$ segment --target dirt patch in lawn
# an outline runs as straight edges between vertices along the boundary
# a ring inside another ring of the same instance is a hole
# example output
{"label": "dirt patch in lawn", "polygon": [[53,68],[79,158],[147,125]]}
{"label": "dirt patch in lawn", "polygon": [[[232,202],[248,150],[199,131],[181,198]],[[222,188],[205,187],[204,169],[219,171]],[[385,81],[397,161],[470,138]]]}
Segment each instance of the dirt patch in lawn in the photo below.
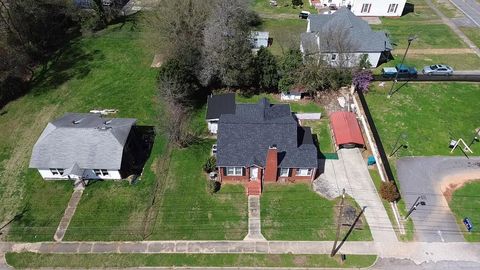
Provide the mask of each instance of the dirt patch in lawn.
{"label": "dirt patch in lawn", "polygon": [[454,191],[464,186],[466,183],[474,181],[480,179],[480,171],[475,171],[477,172],[469,172],[461,173],[450,176],[445,177],[440,186],[442,192],[448,204],[451,201]]}

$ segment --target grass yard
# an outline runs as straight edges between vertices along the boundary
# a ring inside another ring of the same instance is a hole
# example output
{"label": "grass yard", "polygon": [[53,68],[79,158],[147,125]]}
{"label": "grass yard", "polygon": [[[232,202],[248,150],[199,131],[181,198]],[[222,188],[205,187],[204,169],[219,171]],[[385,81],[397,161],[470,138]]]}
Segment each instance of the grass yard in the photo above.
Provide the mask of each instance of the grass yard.
{"label": "grass yard", "polygon": [[259,31],[269,31],[269,37],[272,38],[272,44],[269,48],[274,55],[279,56],[283,55],[283,52],[291,48],[298,48],[300,43],[300,37],[301,33],[305,32],[307,28],[307,21],[301,19],[277,18],[279,19],[264,18],[261,25],[256,29]]}
{"label": "grass yard", "polygon": [[[269,240],[322,241],[331,240],[335,240],[336,224],[336,216],[335,211],[336,205],[340,203],[340,198],[331,201],[324,198],[312,191],[309,185],[300,183],[292,185],[265,185],[263,193],[261,197],[261,208],[262,234]],[[365,241],[372,240],[370,231],[364,217],[361,217],[364,225],[363,230],[354,230],[348,240],[351,241]],[[359,211],[360,209],[352,199],[346,201],[353,206]],[[343,226],[341,236],[345,235],[348,228]]]}
{"label": "grass yard", "polygon": [[[391,87],[389,82],[383,87],[379,87],[377,81],[366,96],[367,101],[386,150],[388,152],[393,148],[396,140],[401,132],[407,132],[408,149],[403,149],[397,152],[396,156],[412,156],[453,155],[460,156],[464,154],[458,149],[452,155],[448,146],[452,136],[457,139],[462,138],[468,143],[472,140],[475,128],[480,127],[480,120],[476,108],[480,101],[480,85],[467,83],[409,83],[393,95],[391,99],[387,99],[387,93]],[[478,153],[480,149],[480,142],[471,146],[474,153]],[[402,86],[401,81],[396,87]]]}
{"label": "grass yard", "polygon": [[[461,31],[478,47],[480,47],[480,32],[478,28],[476,27],[460,27]],[[477,68],[478,70],[478,65]]]}
{"label": "grass yard", "polygon": [[317,13],[315,8],[309,5],[308,1],[304,1],[305,4],[301,7],[292,6],[292,0],[277,0],[277,6],[272,6],[268,0],[251,0],[253,10],[260,14],[260,16],[265,17],[274,17],[272,18],[280,17],[287,18],[285,17],[299,19],[298,16],[301,11],[304,10],[311,12],[312,14]]}
{"label": "grass yard", "polygon": [[323,114],[321,120],[312,121],[310,120],[306,120],[302,121],[302,125],[306,126],[311,127],[312,131],[312,135],[317,135],[319,146],[320,152],[325,153],[331,153],[336,152],[332,140],[332,136],[330,130],[328,117]]}
{"label": "grass yard", "polygon": [[[453,193],[452,199],[449,203],[450,208],[456,217],[459,227],[463,233],[466,240],[472,242],[480,242],[480,232],[479,228],[480,224],[480,200],[477,199],[480,193],[480,180],[467,183]],[[463,223],[463,219],[468,216],[472,222],[474,226],[472,231],[469,233]]]}
{"label": "grass yard", "polygon": [[209,155],[213,140],[204,140],[185,149],[173,151],[169,168],[169,173],[164,192],[158,200],[162,200],[153,233],[149,239],[160,240],[188,239],[205,240],[221,240],[225,239],[238,240],[243,239],[248,232],[247,223],[248,213],[247,197],[243,185],[226,184],[221,187],[220,191],[212,195],[207,192],[207,179],[202,170],[203,165]]}
{"label": "grass yard", "polygon": [[424,21],[429,21],[440,20],[440,19],[436,14],[428,5],[425,1],[426,0],[408,0],[408,3],[414,5],[414,12],[409,13],[405,15],[400,18],[398,18],[398,20],[407,21],[417,21],[415,22]]}
{"label": "grass yard", "polygon": [[[411,54],[409,53],[405,59],[405,64],[407,65],[416,67],[420,73],[424,66],[435,64],[446,64],[451,66],[455,70],[474,70],[480,68],[480,57],[473,53],[455,54]],[[398,50],[394,55],[395,60],[386,63],[381,66],[377,67],[374,71],[375,74],[381,74],[382,67],[392,67],[396,65],[401,63],[404,51]]]}
{"label": "grass yard", "polygon": [[282,254],[278,255],[260,254],[82,254],[78,255],[60,254],[11,253],[6,253],[7,262],[12,266],[19,269],[28,268],[53,267],[67,267],[74,268],[78,267],[87,268],[114,267],[151,267],[155,266],[178,267],[192,266],[193,267],[301,267],[331,267],[362,268],[370,266],[376,261],[376,256],[372,255],[346,255],[346,261],[342,262],[338,256],[332,258],[328,255],[304,255]]}
{"label": "grass yard", "polygon": [[324,108],[317,104],[313,101],[309,100],[303,100],[296,102],[281,101],[279,95],[271,94],[267,94],[263,93],[263,94],[256,95],[249,97],[244,96],[240,94],[236,94],[236,102],[241,103],[259,103],[260,99],[266,97],[270,102],[275,104],[282,103],[286,103],[290,104],[292,112],[305,113],[322,113],[322,117],[326,116]]}
{"label": "grass yard", "polygon": [[[5,222],[25,208],[23,216],[11,224],[8,240],[23,241],[36,241],[51,240],[72,192],[72,184],[61,181],[53,182],[45,182],[35,170],[29,170],[27,167],[33,145],[48,122],[67,112],[87,112],[92,109],[101,108],[112,108],[120,110],[116,117],[137,117],[139,125],[156,125],[161,106],[155,99],[156,70],[150,69],[151,56],[145,52],[139,44],[139,31],[131,22],[124,25],[114,25],[90,37],[78,39],[55,60],[49,66],[45,73],[39,72],[32,90],[25,96],[7,104],[0,115],[0,149],[3,162],[0,180],[2,203],[0,207],[0,220]],[[138,229],[137,220],[146,207],[150,198],[147,195],[152,188],[154,180],[153,173],[147,165],[143,180],[133,187],[121,182],[97,183],[87,188],[71,225],[75,231],[67,232],[67,239],[123,239],[130,229]],[[161,133],[157,135],[152,156],[162,154],[165,144],[165,138]],[[84,227],[80,232],[78,226]]]}
{"label": "grass yard", "polygon": [[382,18],[382,24],[378,25],[372,25],[372,29],[386,31],[390,36],[391,41],[394,45],[395,48],[406,48],[408,44],[408,38],[411,36],[416,35],[417,39],[412,42],[411,47],[413,49],[425,49],[448,48],[464,48],[468,46],[445,24],[439,23],[414,22],[404,19],[408,15],[404,17],[395,19],[387,18]]}

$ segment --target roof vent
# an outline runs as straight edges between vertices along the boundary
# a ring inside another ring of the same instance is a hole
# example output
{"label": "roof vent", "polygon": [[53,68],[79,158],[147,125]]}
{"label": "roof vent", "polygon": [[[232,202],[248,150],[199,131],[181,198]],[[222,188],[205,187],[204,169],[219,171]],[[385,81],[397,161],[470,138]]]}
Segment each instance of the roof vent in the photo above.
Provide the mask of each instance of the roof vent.
{"label": "roof vent", "polygon": [[111,119],[106,121],[105,120],[104,124],[107,125],[111,124],[113,120],[114,119]]}
{"label": "roof vent", "polygon": [[102,131],[105,131],[113,128],[109,126],[104,126],[106,125],[96,128]]}
{"label": "roof vent", "polygon": [[269,146],[269,149],[276,149],[277,147],[277,145],[275,144],[271,144],[273,145]]}

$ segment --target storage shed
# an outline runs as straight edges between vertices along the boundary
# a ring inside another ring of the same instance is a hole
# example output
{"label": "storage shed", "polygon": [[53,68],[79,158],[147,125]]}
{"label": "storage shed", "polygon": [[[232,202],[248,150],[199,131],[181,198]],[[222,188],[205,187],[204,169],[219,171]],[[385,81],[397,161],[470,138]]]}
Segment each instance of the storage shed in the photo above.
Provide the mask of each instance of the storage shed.
{"label": "storage shed", "polygon": [[362,147],[365,145],[360,127],[358,122],[354,113],[341,111],[342,112],[335,112],[330,115],[331,125],[336,145],[340,148],[349,148]]}

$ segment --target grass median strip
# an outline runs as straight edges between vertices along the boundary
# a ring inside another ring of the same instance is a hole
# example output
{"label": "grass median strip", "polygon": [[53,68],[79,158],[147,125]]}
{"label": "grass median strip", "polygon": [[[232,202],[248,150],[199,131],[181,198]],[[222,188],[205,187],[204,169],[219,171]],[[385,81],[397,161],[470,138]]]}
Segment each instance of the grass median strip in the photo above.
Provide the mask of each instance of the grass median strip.
{"label": "grass median strip", "polygon": [[[458,189],[454,192],[449,205],[457,220],[466,240],[472,242],[480,242],[480,231],[478,227],[480,223],[480,212],[478,211],[480,208],[480,201],[478,198],[480,191],[480,180],[476,180],[468,183]],[[468,232],[462,221],[465,217],[469,217],[474,226],[472,231]]]}
{"label": "grass median strip", "polygon": [[367,267],[373,264],[377,257],[373,255],[347,255],[346,260],[342,262],[338,256],[333,258],[328,255],[304,255],[282,254],[47,254],[25,253],[6,253],[7,263],[16,268],[61,267],[80,267],[84,268],[101,267],[134,267],[163,266],[174,267],[189,266],[204,267],[208,266],[215,267],[323,267],[341,267],[356,268]]}

